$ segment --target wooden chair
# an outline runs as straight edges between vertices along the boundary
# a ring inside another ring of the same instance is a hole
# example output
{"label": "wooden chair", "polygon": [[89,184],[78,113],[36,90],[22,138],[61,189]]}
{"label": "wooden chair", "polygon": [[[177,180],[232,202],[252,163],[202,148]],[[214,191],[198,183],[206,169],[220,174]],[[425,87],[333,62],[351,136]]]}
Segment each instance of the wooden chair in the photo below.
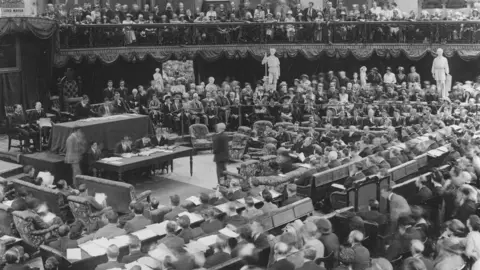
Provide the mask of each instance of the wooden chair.
{"label": "wooden chair", "polygon": [[[5,132],[8,138],[8,150],[9,152],[12,147],[15,148],[19,148],[22,153],[24,146],[23,141],[25,140],[29,140],[29,138],[21,135],[21,134],[17,129],[12,126],[12,117],[14,113],[14,106],[4,106],[6,117],[6,130]],[[12,141],[18,141],[18,145],[12,145]]]}
{"label": "wooden chair", "polygon": [[48,235],[58,229],[59,225],[53,225],[46,229],[37,230],[33,222],[34,216],[35,214],[25,211],[15,211],[11,214],[13,214],[13,219],[20,236],[24,242],[28,245],[32,247],[37,248],[42,244],[43,244],[48,237]]}

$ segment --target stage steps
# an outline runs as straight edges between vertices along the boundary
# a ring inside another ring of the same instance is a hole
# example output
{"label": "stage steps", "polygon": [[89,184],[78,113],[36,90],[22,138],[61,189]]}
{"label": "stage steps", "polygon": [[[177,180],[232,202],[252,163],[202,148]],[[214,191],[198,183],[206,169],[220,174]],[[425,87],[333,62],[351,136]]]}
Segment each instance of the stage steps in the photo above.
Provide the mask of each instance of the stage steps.
{"label": "stage steps", "polygon": [[19,164],[14,163],[0,160],[0,177],[5,178],[9,178],[18,174],[23,173],[23,166]]}

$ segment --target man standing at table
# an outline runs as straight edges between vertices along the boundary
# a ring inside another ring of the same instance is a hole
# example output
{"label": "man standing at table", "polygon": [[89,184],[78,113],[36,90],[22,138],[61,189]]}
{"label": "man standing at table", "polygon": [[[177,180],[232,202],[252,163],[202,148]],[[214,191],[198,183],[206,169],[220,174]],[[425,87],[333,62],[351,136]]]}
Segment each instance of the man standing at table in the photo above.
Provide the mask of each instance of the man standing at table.
{"label": "man standing at table", "polygon": [[226,165],[229,159],[229,154],[228,137],[224,132],[226,128],[225,123],[220,123],[216,125],[217,133],[213,137],[213,146],[214,162],[216,163],[216,167],[218,182],[221,186],[223,183],[223,173],[226,169]]}
{"label": "man standing at table", "polygon": [[76,175],[82,174],[80,165],[83,157],[86,150],[86,142],[83,134],[78,126],[75,126],[71,135],[67,138],[66,143],[66,147],[65,164],[71,164],[73,177],[72,179],[74,187],[77,187],[76,178],[75,180]]}

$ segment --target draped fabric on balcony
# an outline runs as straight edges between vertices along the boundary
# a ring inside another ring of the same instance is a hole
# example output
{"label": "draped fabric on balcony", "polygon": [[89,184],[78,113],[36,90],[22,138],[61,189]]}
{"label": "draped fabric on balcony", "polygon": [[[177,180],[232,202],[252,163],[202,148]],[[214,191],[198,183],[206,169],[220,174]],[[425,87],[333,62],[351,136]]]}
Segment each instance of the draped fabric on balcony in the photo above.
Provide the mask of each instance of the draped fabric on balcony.
{"label": "draped fabric on balcony", "polygon": [[480,57],[480,44],[440,44],[370,44],[366,45],[346,44],[337,44],[333,45],[321,44],[253,44],[251,45],[239,45],[197,46],[181,47],[177,46],[149,47],[92,48],[86,49],[74,49],[60,50],[55,56],[54,66],[63,68],[70,61],[77,64],[85,61],[92,63],[99,61],[104,64],[112,64],[119,59],[130,62],[144,61],[148,56],[159,62],[164,62],[171,59],[181,59],[185,57],[189,59],[200,57],[209,62],[214,62],[224,57],[228,59],[236,59],[245,58],[251,56],[260,62],[268,48],[276,48],[278,56],[282,58],[294,58],[300,55],[311,61],[317,60],[322,56],[335,57],[339,59],[348,57],[351,55],[360,61],[364,61],[375,55],[384,58],[397,58],[405,55],[410,61],[417,61],[429,54],[435,56],[436,49],[440,47],[444,49],[445,56],[449,58],[457,54],[463,61],[473,61]]}
{"label": "draped fabric on balcony", "polygon": [[52,20],[44,18],[26,17],[13,17],[9,18],[0,18],[0,37],[4,35],[11,34],[30,32],[38,38],[43,39],[47,39],[53,36],[56,32],[58,26],[56,22]]}
{"label": "draped fabric on balcony", "polygon": [[53,45],[52,41],[57,28],[57,23],[52,20],[41,18],[20,17],[18,18],[0,18],[0,39],[10,35],[18,38],[20,50],[20,70],[0,74],[0,109],[0,120],[4,115],[4,105],[22,104],[26,108],[32,108],[35,101],[44,101],[44,98],[48,92],[48,86],[51,76],[51,69]]}

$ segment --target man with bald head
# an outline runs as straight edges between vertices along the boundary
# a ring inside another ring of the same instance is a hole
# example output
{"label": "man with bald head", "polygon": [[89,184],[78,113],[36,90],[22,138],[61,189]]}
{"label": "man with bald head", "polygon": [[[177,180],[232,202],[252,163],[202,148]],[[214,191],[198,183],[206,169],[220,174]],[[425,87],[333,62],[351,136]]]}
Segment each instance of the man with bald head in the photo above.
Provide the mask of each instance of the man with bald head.
{"label": "man with bald head", "polygon": [[229,154],[228,137],[225,133],[226,127],[224,123],[219,123],[216,127],[217,134],[213,135],[213,146],[214,162],[216,163],[216,167],[218,182],[221,186],[223,183],[223,173],[226,169],[226,165],[229,160]]}
{"label": "man with bald head", "polygon": [[106,252],[108,260],[108,262],[99,265],[94,269],[97,270],[104,270],[116,268],[122,269],[126,266],[125,265],[124,263],[120,263],[116,260],[118,260],[119,252],[119,248],[115,245],[111,245],[107,248]]}

